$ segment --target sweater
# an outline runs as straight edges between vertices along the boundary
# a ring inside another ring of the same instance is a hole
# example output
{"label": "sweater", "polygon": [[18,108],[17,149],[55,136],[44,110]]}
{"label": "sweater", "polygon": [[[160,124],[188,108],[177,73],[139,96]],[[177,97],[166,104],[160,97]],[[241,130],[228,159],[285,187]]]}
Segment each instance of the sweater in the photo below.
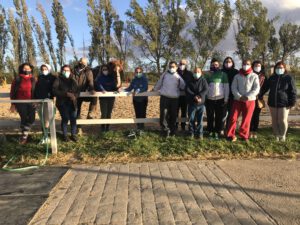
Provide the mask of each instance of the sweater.
{"label": "sweater", "polygon": [[[135,76],[133,80],[131,82],[129,87],[124,90],[128,92],[129,92],[133,90],[136,93],[139,88],[139,92],[146,92],[148,89],[148,80],[146,76],[144,75],[141,77],[140,78]],[[143,101],[147,99],[147,97],[145,96],[134,96],[133,99],[135,101]]]}
{"label": "sweater", "polygon": [[156,84],[154,88],[154,91],[159,91],[160,95],[171,98],[178,98],[180,95],[180,91],[185,89],[185,83],[178,73],[171,74],[170,72],[166,72],[160,76],[160,78]]}
{"label": "sweater", "polygon": [[11,86],[10,97],[11,99],[22,100],[26,100],[33,99],[34,92],[35,86],[35,78],[31,75],[25,75],[21,74],[16,78],[14,79]]}
{"label": "sweater", "polygon": [[219,100],[224,98],[224,101],[227,102],[229,97],[229,86],[227,76],[223,71],[220,70],[209,74],[205,76],[208,84],[208,93],[207,98],[210,100]]}
{"label": "sweater", "polygon": [[234,95],[234,99],[239,101],[242,96],[247,97],[249,101],[256,100],[257,96],[258,95],[260,90],[259,77],[253,72],[252,72],[247,75],[244,75],[240,73],[235,76],[231,87],[233,95]]}
{"label": "sweater", "polygon": [[111,75],[98,75],[95,81],[95,89],[98,91],[106,91],[110,92],[117,91],[117,88],[115,78]]}
{"label": "sweater", "polygon": [[186,86],[186,91],[185,89],[187,102],[189,104],[195,104],[195,97],[197,96],[201,97],[202,100],[200,104],[198,105],[203,105],[205,102],[205,98],[208,91],[208,85],[206,79],[202,76],[198,79],[196,79],[194,78],[187,83]]}

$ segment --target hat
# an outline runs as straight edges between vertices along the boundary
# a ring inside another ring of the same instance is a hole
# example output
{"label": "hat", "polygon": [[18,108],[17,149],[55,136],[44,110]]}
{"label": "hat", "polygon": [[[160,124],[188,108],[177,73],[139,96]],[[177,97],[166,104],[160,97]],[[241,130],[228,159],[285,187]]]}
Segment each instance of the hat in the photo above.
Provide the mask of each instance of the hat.
{"label": "hat", "polygon": [[51,66],[49,64],[43,63],[40,68],[40,69],[44,66],[46,66],[47,67],[49,72],[51,72]]}

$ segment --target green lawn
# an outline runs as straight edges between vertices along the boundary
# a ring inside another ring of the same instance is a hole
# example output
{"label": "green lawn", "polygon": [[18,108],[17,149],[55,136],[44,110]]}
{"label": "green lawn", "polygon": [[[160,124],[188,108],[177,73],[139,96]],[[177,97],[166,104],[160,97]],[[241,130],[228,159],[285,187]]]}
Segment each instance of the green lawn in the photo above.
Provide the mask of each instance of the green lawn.
{"label": "green lawn", "polygon": [[[118,162],[136,162],[161,160],[200,159],[218,159],[272,157],[296,158],[300,151],[300,128],[289,129],[287,142],[275,142],[270,129],[265,128],[260,130],[258,139],[247,143],[240,140],[235,143],[228,142],[224,139],[216,140],[211,140],[206,138],[202,141],[191,139],[183,135],[166,139],[159,134],[161,133],[155,131],[147,132],[141,137],[134,139],[127,138],[127,132],[109,132],[98,136],[92,135],[80,137],[79,142],[75,144],[72,142],[66,143],[59,141],[59,152],[58,156],[50,156],[48,163],[53,164],[87,163]],[[7,136],[7,142],[3,144],[0,151],[1,157],[1,166],[12,156],[16,156],[15,164],[37,164],[43,159],[45,151],[45,146],[37,144],[42,136],[38,135],[34,135],[30,143],[25,146],[20,146],[17,141],[17,136]]]}

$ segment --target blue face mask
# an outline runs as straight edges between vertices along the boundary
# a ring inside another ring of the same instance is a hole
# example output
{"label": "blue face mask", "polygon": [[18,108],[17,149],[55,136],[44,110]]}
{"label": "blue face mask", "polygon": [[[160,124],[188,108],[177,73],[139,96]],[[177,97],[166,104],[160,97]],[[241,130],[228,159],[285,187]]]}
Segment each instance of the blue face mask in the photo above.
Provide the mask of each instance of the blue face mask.
{"label": "blue face mask", "polygon": [[278,75],[283,75],[285,73],[285,69],[283,68],[279,68],[275,70],[275,73]]}

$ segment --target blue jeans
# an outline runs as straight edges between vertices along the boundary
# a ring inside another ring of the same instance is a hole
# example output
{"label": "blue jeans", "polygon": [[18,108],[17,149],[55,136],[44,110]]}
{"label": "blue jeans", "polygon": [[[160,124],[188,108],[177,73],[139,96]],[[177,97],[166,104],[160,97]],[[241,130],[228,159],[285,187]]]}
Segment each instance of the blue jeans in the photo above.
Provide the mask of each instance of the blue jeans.
{"label": "blue jeans", "polygon": [[[203,114],[206,106],[202,105],[189,104],[188,107],[189,128],[189,132],[192,134],[197,135],[203,135]],[[196,126],[196,122],[197,120],[197,124]]]}
{"label": "blue jeans", "polygon": [[67,136],[67,128],[69,120],[70,120],[71,128],[71,135],[76,135],[77,131],[77,125],[76,121],[77,115],[77,111],[74,106],[73,103],[69,102],[66,102],[65,104],[58,106],[58,109],[60,113],[62,119],[61,124],[61,128],[64,136]]}

